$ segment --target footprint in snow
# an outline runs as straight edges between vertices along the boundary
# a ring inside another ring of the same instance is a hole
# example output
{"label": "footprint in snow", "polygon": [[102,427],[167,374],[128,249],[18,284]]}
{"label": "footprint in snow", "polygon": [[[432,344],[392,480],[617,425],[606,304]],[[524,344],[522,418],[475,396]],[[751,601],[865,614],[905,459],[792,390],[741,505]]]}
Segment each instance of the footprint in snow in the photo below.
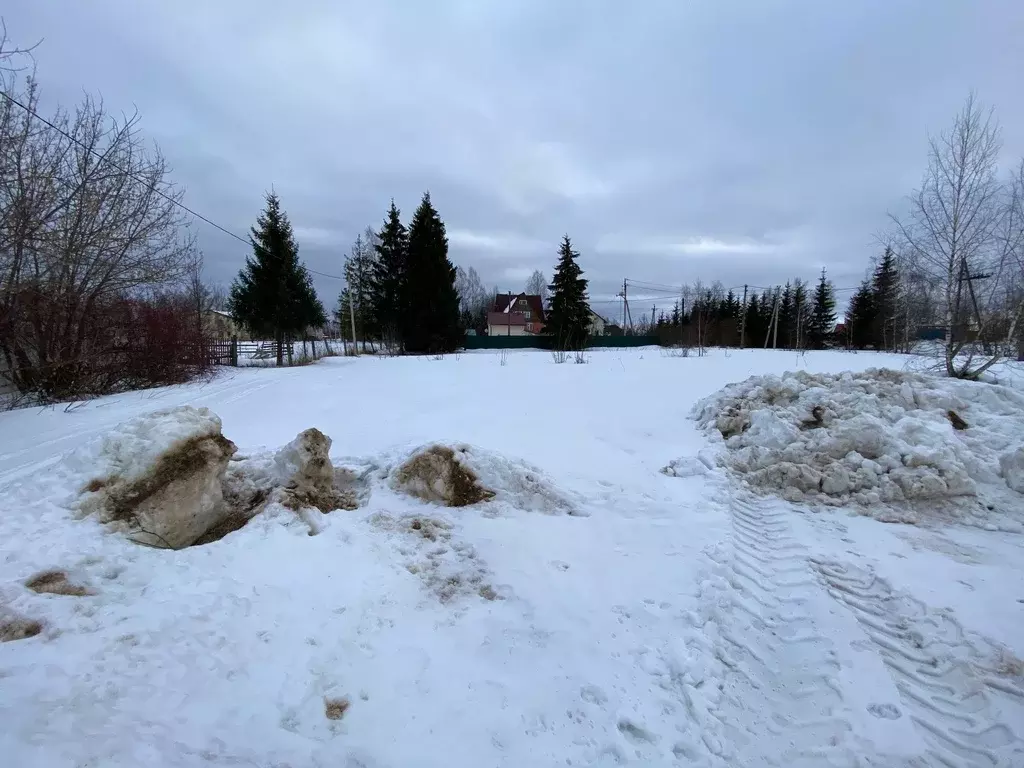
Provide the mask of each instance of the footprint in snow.
{"label": "footprint in snow", "polygon": [[586,685],[581,688],[580,694],[580,698],[585,702],[600,706],[604,706],[608,701],[608,697],[604,690],[599,686],[595,685]]}
{"label": "footprint in snow", "polygon": [[874,716],[883,719],[895,720],[901,718],[901,712],[896,706],[889,704],[870,704],[867,708],[868,712]]}
{"label": "footprint in snow", "polygon": [[617,725],[618,729],[627,739],[635,744],[640,743],[653,743],[657,741],[657,737],[654,733],[626,718],[622,718]]}

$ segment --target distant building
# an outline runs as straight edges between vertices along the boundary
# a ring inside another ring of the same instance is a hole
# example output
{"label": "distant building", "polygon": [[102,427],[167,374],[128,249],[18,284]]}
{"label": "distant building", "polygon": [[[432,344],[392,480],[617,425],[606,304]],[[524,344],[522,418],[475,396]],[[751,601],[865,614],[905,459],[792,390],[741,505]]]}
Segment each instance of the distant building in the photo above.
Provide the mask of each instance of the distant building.
{"label": "distant building", "polygon": [[541,295],[521,294],[497,294],[487,317],[487,328],[489,336],[505,335],[510,336],[528,336],[542,333],[545,325],[545,314]]}

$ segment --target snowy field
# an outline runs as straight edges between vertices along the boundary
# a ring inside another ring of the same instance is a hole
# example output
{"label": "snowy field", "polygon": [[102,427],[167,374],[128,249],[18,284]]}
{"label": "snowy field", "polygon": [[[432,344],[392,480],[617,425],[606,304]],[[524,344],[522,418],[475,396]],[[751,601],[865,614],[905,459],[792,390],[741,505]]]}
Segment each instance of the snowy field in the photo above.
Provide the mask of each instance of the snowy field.
{"label": "snowy field", "polygon": [[[643,350],[594,350],[585,365],[557,364],[544,352],[480,352],[442,358],[333,358],[301,369],[231,369],[209,383],[104,398],[77,407],[0,412],[0,613],[40,623],[41,633],[0,644],[0,763],[14,767],[260,766],[355,768],[613,766],[1024,767],[1024,466],[1012,463],[1024,452],[1024,395],[1017,389],[920,380],[852,398],[860,380],[850,376],[823,402],[819,378],[782,377],[786,371],[822,374],[904,367],[903,357],[869,353],[734,351],[684,358]],[[332,462],[353,469],[365,484],[359,509],[318,516],[315,529],[295,515],[262,515],[218,542],[172,551],[141,546],[70,510],[104,434],[134,416],[185,404],[211,408],[242,455],[277,449],[311,426],[333,438]],[[493,484],[510,483],[491,501],[453,510],[397,492],[393,470],[417,445],[471,444]],[[36,593],[24,583],[57,568],[86,595]],[[522,472],[551,492],[528,494],[510,480]],[[803,486],[789,494],[775,468],[781,460]],[[728,385],[767,374],[781,378],[719,392]],[[885,505],[900,499],[916,503],[912,518]],[[821,459],[842,444],[841,472]],[[949,426],[948,409],[967,421],[965,431]]]}

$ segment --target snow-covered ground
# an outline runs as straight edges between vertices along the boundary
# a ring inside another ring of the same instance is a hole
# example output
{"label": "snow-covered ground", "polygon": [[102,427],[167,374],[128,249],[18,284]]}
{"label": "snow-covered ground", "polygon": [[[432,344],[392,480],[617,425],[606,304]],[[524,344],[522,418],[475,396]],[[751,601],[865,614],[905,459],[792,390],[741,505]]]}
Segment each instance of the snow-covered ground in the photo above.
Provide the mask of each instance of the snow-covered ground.
{"label": "snow-covered ground", "polygon": [[[904,366],[903,357],[874,354],[712,351],[708,357],[679,358],[646,349],[593,351],[586,365],[557,365],[543,352],[481,352],[436,359],[334,358],[301,369],[233,369],[209,383],[106,398],[74,407],[0,413],[0,614],[41,622],[40,634],[0,644],[0,763],[15,766],[341,766],[369,768],[527,766],[1024,766],[1024,537],[1003,524],[1001,532],[925,516],[914,526],[878,522],[858,507],[809,507],[751,488],[723,464],[728,446],[693,419],[694,405],[734,381],[790,371],[829,373]],[[277,449],[311,426],[333,438],[332,461],[365,472],[368,494],[361,508],[324,515],[318,536],[295,515],[262,515],[220,541],[173,552],[143,547],[73,514],[70,504],[89,470],[81,465],[113,427],[139,414],[184,404],[210,407],[242,455]],[[469,444],[494,484],[527,471],[543,495],[512,487],[493,501],[451,510],[398,492],[389,473],[419,445]],[[24,582],[52,568],[91,594],[72,596],[29,591]],[[999,495],[1001,518],[1024,520],[1024,495]],[[994,452],[1007,453],[1014,434],[1002,428]],[[999,466],[978,474],[995,484]]]}

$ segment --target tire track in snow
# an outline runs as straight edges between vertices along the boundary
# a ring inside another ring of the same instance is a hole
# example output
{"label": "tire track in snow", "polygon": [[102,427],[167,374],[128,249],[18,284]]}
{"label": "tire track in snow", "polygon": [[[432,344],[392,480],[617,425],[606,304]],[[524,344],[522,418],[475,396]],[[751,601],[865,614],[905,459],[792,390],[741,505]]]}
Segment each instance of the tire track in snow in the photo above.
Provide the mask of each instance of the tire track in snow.
{"label": "tire track in snow", "polygon": [[822,590],[809,565],[807,552],[791,533],[785,506],[766,500],[752,501],[746,496],[731,500],[731,545],[720,549],[716,558],[727,587],[720,585],[708,596],[726,611],[718,610],[720,639],[716,652],[724,671],[721,700],[716,715],[722,724],[724,741],[732,746],[733,755],[724,755],[729,765],[784,765],[788,767],[857,766],[859,761],[847,741],[852,730],[834,673],[840,669],[830,640],[819,632],[807,603]]}
{"label": "tire track in snow", "polygon": [[893,591],[890,585],[868,569],[826,560],[811,560],[832,597],[851,611],[891,674],[905,711],[929,747],[927,755],[933,765],[954,768],[987,766],[1011,768],[1024,765],[1024,744],[1002,717],[994,703],[992,693],[1011,696],[1024,706],[1024,691],[1008,679],[1001,680],[968,660],[979,655],[958,624],[949,617],[929,610],[919,601]]}

